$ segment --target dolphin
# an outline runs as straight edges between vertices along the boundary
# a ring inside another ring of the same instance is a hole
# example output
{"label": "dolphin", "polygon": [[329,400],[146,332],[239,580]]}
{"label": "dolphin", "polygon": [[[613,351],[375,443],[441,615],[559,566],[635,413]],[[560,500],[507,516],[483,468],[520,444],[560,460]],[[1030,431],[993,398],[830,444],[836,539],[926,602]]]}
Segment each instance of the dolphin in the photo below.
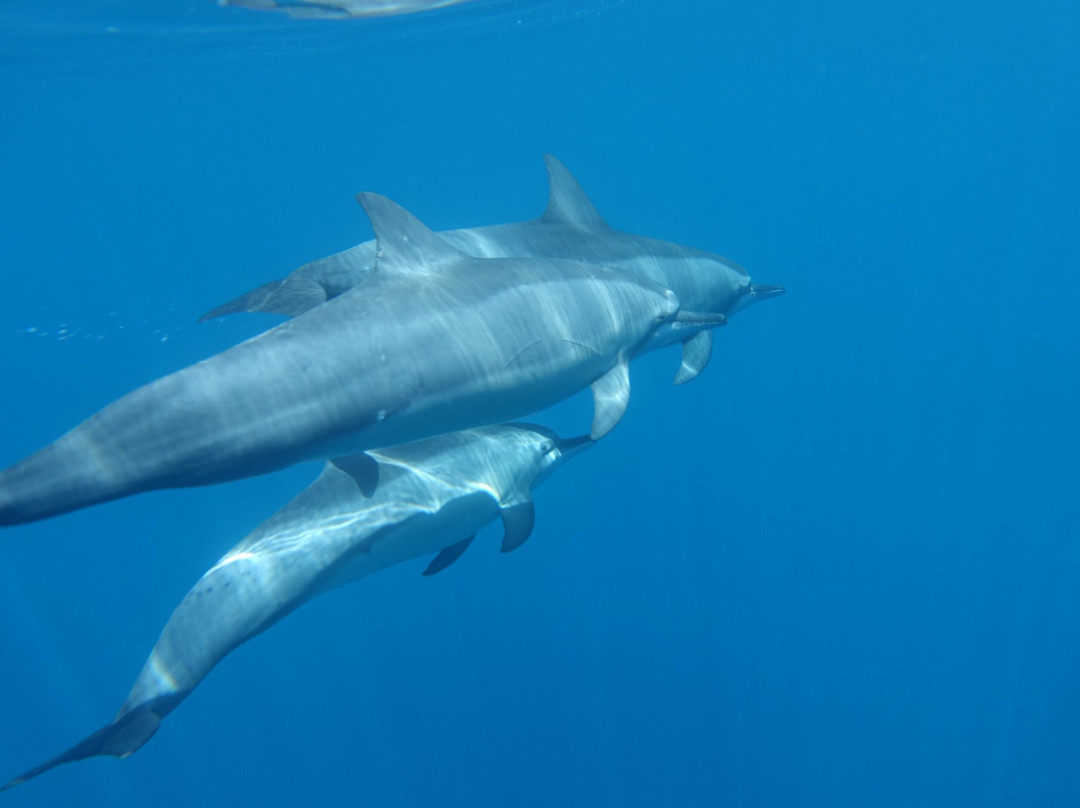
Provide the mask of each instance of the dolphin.
{"label": "dolphin", "polygon": [[478,259],[460,253],[387,198],[365,192],[358,197],[372,221],[380,250],[376,268],[363,285],[239,345],[144,386],[109,405],[45,448],[0,473],[0,526],[23,523],[147,490],[213,484],[274,471],[305,460],[351,456],[344,466],[368,494],[376,486],[378,467],[359,452],[512,419],[548,407],[591,385],[595,405],[590,435],[596,440],[618,424],[629,400],[629,361],[661,326],[692,333],[723,323],[723,316],[681,312],[674,293],[640,277],[598,265],[547,259]]}
{"label": "dolphin", "polygon": [[238,6],[255,10],[280,12],[294,19],[338,19],[392,16],[408,14],[440,8],[467,2],[471,0],[218,0],[219,5]]}
{"label": "dolphin", "polygon": [[228,552],[193,587],[172,614],[115,720],[62,754],[10,781],[0,791],[12,787],[61,764],[100,755],[129,756],[153,735],[163,718],[182,702],[222,658],[318,595],[407,560],[436,552],[424,575],[436,574],[460,557],[478,531],[501,515],[504,528],[502,551],[516,550],[529,535],[535,518],[530,491],[569,459],[593,444],[587,436],[564,440],[544,427],[525,424],[506,424],[458,432],[371,453],[381,467],[382,484],[370,499],[361,495],[351,477],[329,462],[316,481]]}
{"label": "dolphin", "polygon": [[[609,226],[566,166],[552,155],[544,155],[550,187],[549,205],[542,217],[524,222],[439,232],[439,236],[464,253],[479,257],[538,257],[591,262],[622,269],[671,289],[686,310],[719,313],[729,317],[755,302],[784,294],[784,286],[753,284],[744,267],[720,255],[656,239],[621,232]],[[200,317],[200,322],[237,312],[259,311],[289,315],[298,315],[357,286],[366,278],[375,262],[376,243],[369,241],[334,255],[304,265],[282,280],[272,281],[225,303]],[[704,369],[712,354],[712,335],[710,331],[693,332],[668,329],[656,333],[645,350],[661,348],[677,342],[683,343],[683,356],[674,383],[687,383]]]}

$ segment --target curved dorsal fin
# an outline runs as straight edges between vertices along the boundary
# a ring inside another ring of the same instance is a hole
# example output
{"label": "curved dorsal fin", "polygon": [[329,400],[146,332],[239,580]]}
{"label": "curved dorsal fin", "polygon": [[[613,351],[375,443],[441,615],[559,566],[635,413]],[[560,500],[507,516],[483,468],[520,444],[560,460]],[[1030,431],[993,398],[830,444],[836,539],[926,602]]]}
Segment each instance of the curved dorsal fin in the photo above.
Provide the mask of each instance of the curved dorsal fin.
{"label": "curved dorsal fin", "polygon": [[466,258],[464,254],[446,242],[405,209],[386,197],[370,192],[360,192],[356,198],[371,220],[377,244],[376,272],[414,272],[423,271]]}
{"label": "curved dorsal fin", "polygon": [[541,218],[544,222],[568,224],[596,227],[607,227],[606,222],[593,205],[576,179],[563,163],[551,154],[545,154],[544,159],[548,174],[550,190],[549,203],[547,209]]}

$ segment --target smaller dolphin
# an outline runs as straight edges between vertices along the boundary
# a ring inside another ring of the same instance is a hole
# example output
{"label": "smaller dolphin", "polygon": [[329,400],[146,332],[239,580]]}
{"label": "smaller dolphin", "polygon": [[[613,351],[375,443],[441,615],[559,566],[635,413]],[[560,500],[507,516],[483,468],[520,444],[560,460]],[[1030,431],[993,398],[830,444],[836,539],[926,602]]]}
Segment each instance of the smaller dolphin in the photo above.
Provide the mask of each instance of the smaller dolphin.
{"label": "smaller dolphin", "polygon": [[588,437],[564,440],[543,426],[506,424],[454,433],[372,453],[381,467],[382,483],[372,498],[363,497],[350,477],[330,462],[316,481],[233,548],[198,581],[175,610],[115,720],[62,754],[6,783],[1,792],[62,764],[104,754],[125,758],[146,743],[162,721],[228,653],[318,595],[404,561],[427,554],[438,553],[423,574],[435,574],[462,555],[477,532],[500,515],[504,525],[503,552],[519,548],[532,530],[534,514],[530,491],[572,457],[594,444]]}
{"label": "smaller dolphin", "polygon": [[[466,255],[489,258],[527,257],[582,261],[614,267],[649,280],[673,291],[685,311],[718,313],[730,317],[753,303],[784,294],[784,286],[752,283],[747,271],[734,261],[717,254],[669,242],[619,231],[609,226],[566,166],[552,155],[544,155],[550,190],[548,207],[541,217],[523,222],[439,232],[441,237]],[[263,285],[221,305],[200,317],[200,322],[232,313],[254,310],[295,316],[334,298],[362,283],[376,262],[376,243],[368,241],[342,252],[304,265],[286,277]],[[712,352],[712,332],[705,330],[688,331],[674,324],[653,334],[645,352],[677,343],[683,344],[683,357],[674,382],[680,385],[696,377],[706,367]]]}

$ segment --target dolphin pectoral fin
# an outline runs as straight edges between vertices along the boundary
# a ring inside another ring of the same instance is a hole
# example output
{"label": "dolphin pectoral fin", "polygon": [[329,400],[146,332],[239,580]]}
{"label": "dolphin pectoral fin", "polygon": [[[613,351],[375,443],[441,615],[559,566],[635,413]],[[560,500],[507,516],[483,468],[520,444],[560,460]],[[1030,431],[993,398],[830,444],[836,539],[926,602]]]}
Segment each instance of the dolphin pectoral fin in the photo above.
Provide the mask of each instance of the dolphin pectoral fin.
{"label": "dolphin pectoral fin", "polygon": [[475,533],[474,535],[452,545],[439,552],[423,572],[423,576],[431,576],[445,569],[457,560],[465,551],[469,546],[475,537]]}
{"label": "dolphin pectoral fin", "polygon": [[531,534],[535,520],[535,509],[531,499],[501,508],[501,515],[504,527],[504,535],[501,547],[501,552],[509,552],[521,546]]}
{"label": "dolphin pectoral fin", "polygon": [[63,753],[13,779],[0,787],[0,791],[8,790],[63,764],[97,756],[111,755],[120,758],[128,757],[146,743],[156,731],[163,716],[155,712],[152,702],[122,716],[112,723],[100,729]]}
{"label": "dolphin pectoral fin", "polygon": [[591,227],[607,227],[606,222],[596,209],[576,179],[561,161],[552,155],[545,154],[544,159],[548,174],[550,191],[549,204],[541,220],[547,223],[570,224]]}
{"label": "dolphin pectoral fin", "polygon": [[374,495],[378,485],[379,477],[379,465],[377,460],[367,453],[362,452],[356,454],[333,458],[329,461],[337,468],[350,476],[354,481],[364,496],[369,498]]}
{"label": "dolphin pectoral fin", "polygon": [[591,385],[594,398],[594,414],[590,434],[591,439],[598,440],[609,432],[618,424],[626,410],[630,398],[629,362],[624,358]]}
{"label": "dolphin pectoral fin", "polygon": [[705,368],[710,361],[713,341],[711,331],[701,331],[681,343],[683,347],[681,364],[674,378],[674,384],[679,385],[687,383],[698,376]]}

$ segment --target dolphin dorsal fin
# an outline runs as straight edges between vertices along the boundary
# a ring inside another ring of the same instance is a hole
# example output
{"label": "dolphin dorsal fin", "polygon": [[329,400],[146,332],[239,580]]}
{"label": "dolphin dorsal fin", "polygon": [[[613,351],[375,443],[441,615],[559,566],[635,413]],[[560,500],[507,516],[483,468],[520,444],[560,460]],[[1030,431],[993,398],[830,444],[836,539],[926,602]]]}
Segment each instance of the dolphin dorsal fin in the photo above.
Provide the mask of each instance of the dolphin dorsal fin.
{"label": "dolphin dorsal fin", "polygon": [[373,497],[377,488],[380,475],[380,469],[377,459],[364,452],[353,455],[331,458],[329,462],[352,478],[365,498]]}
{"label": "dolphin dorsal fin", "polygon": [[377,244],[376,271],[380,273],[392,272],[401,273],[417,273],[461,260],[466,256],[437,235],[405,209],[386,197],[370,192],[360,192],[356,198],[371,220]]}
{"label": "dolphin dorsal fin", "polygon": [[561,161],[552,155],[545,154],[544,159],[548,174],[550,190],[549,203],[547,209],[541,218],[544,222],[596,227],[607,227],[607,223],[596,209],[576,179]]}

